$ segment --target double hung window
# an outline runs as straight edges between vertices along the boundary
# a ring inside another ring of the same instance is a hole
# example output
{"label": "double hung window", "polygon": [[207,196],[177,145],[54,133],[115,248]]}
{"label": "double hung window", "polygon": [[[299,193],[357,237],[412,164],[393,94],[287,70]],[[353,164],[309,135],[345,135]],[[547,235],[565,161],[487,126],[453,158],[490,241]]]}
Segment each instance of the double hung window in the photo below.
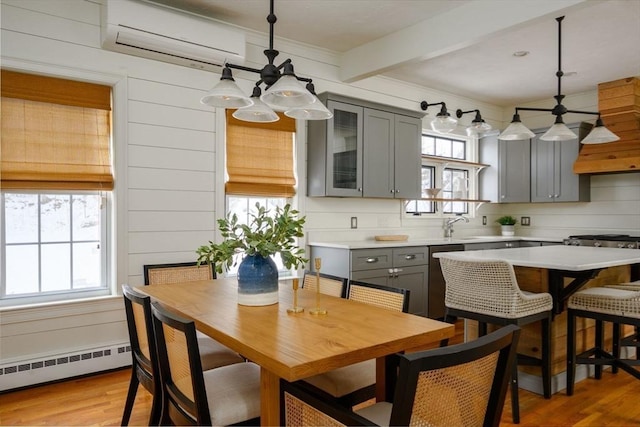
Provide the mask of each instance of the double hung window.
{"label": "double hung window", "polygon": [[[226,205],[227,214],[237,214],[240,223],[249,223],[256,209],[256,202],[275,214],[276,207],[284,207],[287,203],[291,203],[296,193],[295,154],[295,120],[279,114],[280,120],[273,123],[256,123],[237,120],[231,116],[232,111],[227,110],[226,145],[226,167],[228,178],[225,183]],[[226,273],[232,275],[237,273],[237,268],[243,254],[237,254],[234,266]],[[287,274],[279,255],[275,254],[273,258],[282,274]]]}
{"label": "double hung window", "polygon": [[477,182],[474,168],[467,163],[473,162],[477,154],[477,138],[467,138],[453,137],[424,133],[422,137],[422,162],[421,177],[422,199],[408,201],[405,205],[406,214],[414,216],[430,215],[471,214],[472,205],[467,201],[477,197]]}
{"label": "double hung window", "polygon": [[11,305],[109,294],[108,265],[109,207],[113,185],[111,161],[111,87],[100,85],[2,70],[1,171],[0,240],[2,251],[0,266],[0,305]]}

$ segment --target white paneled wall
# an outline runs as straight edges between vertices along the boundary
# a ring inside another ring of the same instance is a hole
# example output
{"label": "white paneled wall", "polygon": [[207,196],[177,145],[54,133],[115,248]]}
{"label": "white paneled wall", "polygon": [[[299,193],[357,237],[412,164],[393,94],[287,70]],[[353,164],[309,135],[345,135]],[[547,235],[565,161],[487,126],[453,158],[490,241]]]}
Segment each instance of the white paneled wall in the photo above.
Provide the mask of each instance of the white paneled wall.
{"label": "white paneled wall", "polygon": [[[142,265],[147,264],[195,260],[195,248],[214,238],[220,197],[216,192],[223,182],[224,172],[215,166],[223,164],[216,150],[216,141],[221,141],[221,130],[216,128],[216,122],[223,122],[213,109],[200,104],[199,99],[220,78],[217,74],[102,50],[100,46],[100,3],[96,0],[1,0],[1,53],[2,67],[98,81],[118,82],[119,90],[114,100],[114,145],[116,164],[116,244],[113,288],[118,290],[121,283],[142,284]],[[105,299],[26,308],[3,309],[0,333],[0,358],[4,364],[75,351],[121,344],[128,342],[120,296]],[[487,215],[490,223],[483,227],[479,217],[466,224],[456,224],[456,234],[497,234],[498,228],[493,221],[501,214],[528,215],[532,220],[532,227],[519,229],[517,233],[550,236],[590,231],[639,233],[640,225],[640,174],[592,177],[592,203],[547,205],[484,205],[479,216]],[[418,111],[420,100],[445,101],[451,110],[480,108],[485,118],[498,128],[513,112],[478,101],[385,78],[369,78],[349,85],[338,80],[339,57],[330,52],[276,39],[277,48],[282,52],[279,59],[292,58],[298,73],[313,78],[318,92],[328,91]],[[305,162],[300,161],[300,205],[307,219],[308,240],[361,240],[383,233],[405,233],[420,237],[441,237],[443,220],[403,219],[401,202],[392,200],[320,198],[304,198]],[[247,65],[259,67],[265,62],[263,50],[269,42],[265,34],[247,32]],[[590,93],[567,98],[567,106],[593,108],[595,94]],[[256,75],[239,72],[234,74],[239,85],[249,93]],[[358,217],[358,229],[350,229],[352,216]],[[542,117],[532,127],[544,126]]]}

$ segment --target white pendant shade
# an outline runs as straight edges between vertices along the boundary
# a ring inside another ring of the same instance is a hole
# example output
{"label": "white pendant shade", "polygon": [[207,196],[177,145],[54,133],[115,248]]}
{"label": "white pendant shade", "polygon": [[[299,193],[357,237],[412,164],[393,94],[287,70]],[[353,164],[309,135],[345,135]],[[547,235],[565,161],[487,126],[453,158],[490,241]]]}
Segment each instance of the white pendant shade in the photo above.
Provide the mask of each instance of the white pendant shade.
{"label": "white pendant shade", "polygon": [[261,96],[261,100],[271,107],[275,109],[287,110],[293,108],[301,107],[313,103],[315,99],[314,95],[309,92],[293,75],[283,75],[275,84],[265,91],[265,93]]}
{"label": "white pendant shade", "polygon": [[519,121],[514,121],[500,134],[498,138],[502,140],[524,140],[532,138],[536,135]]}
{"label": "white pendant shade", "polygon": [[252,97],[253,105],[236,110],[232,115],[235,119],[252,122],[260,122],[265,123],[278,121],[279,117],[277,114],[257,97]]}
{"label": "white pendant shade", "polygon": [[327,109],[321,101],[314,97],[314,102],[305,106],[291,109],[285,112],[286,116],[296,119],[309,120],[326,120],[332,118],[333,114]]}
{"label": "white pendant shade", "polygon": [[229,108],[240,108],[252,105],[253,101],[243,93],[233,80],[220,80],[218,84],[211,89],[201,100],[201,104],[209,105],[214,107]]}
{"label": "white pendant shade", "polygon": [[457,124],[457,120],[449,116],[440,115],[431,121],[431,125],[432,129],[440,133],[446,133],[450,132],[455,129]]}
{"label": "white pendant shade", "polygon": [[552,127],[540,137],[541,140],[548,141],[562,141],[576,139],[579,137],[563,123],[555,123]]}
{"label": "white pendant shade", "polygon": [[612,132],[602,125],[596,125],[591,131],[581,142],[583,144],[598,144],[612,142],[619,140],[620,138]]}

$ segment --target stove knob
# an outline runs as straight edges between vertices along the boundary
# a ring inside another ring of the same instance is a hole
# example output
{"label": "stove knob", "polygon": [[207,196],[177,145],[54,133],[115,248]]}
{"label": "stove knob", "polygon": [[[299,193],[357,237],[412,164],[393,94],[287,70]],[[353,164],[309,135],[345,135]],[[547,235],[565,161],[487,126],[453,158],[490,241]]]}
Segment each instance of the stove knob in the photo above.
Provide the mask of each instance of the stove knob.
{"label": "stove knob", "polygon": [[617,246],[619,248],[625,248],[625,244],[623,243],[618,243]]}
{"label": "stove knob", "polygon": [[576,240],[577,241],[575,241],[571,243],[575,246],[580,246],[580,242]]}
{"label": "stove knob", "polygon": [[598,241],[594,242],[594,246],[597,247],[601,247],[602,243],[600,242],[596,242]]}
{"label": "stove knob", "polygon": [[635,249],[635,244],[633,243],[628,243],[627,246],[627,248],[631,249]]}

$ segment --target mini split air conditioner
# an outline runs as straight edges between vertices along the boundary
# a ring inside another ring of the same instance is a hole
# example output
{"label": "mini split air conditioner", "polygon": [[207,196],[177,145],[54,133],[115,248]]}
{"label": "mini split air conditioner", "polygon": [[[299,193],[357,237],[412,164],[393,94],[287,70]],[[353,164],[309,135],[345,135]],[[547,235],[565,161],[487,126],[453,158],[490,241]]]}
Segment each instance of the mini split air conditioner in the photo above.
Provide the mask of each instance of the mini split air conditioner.
{"label": "mini split air conditioner", "polygon": [[195,68],[217,71],[226,62],[243,63],[245,56],[245,37],[243,32],[215,21],[149,3],[129,0],[103,0],[101,12],[101,30],[102,48],[133,55]]}

